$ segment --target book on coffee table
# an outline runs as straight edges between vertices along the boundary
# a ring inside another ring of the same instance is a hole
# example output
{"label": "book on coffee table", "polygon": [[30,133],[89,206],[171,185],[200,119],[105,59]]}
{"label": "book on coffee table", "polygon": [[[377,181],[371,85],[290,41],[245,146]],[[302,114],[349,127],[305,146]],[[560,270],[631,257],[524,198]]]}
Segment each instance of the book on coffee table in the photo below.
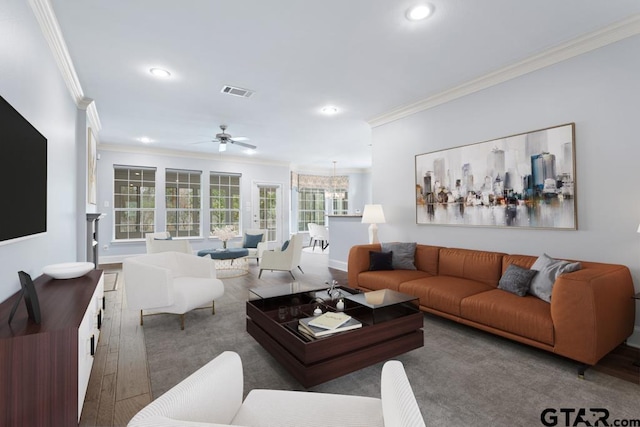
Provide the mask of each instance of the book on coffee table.
{"label": "book on coffee table", "polygon": [[316,317],[311,317],[305,318],[299,320],[298,328],[299,332],[311,338],[318,338],[331,335],[337,333],[357,329],[362,327],[362,323],[355,319],[350,317],[346,322],[339,326],[332,329],[319,328],[310,324]]}
{"label": "book on coffee table", "polygon": [[323,314],[312,318],[311,317],[308,324],[314,327],[324,329],[330,330],[339,327],[347,322],[351,319],[351,316],[345,314],[341,312],[327,312]]}

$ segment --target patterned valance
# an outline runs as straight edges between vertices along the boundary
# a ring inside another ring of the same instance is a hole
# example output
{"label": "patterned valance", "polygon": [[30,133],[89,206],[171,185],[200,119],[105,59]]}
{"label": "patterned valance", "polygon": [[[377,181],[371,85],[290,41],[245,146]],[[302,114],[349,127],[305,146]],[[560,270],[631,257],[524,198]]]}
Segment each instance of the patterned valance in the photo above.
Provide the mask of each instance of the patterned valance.
{"label": "patterned valance", "polygon": [[349,176],[333,176],[311,175],[296,174],[292,173],[292,187],[296,188],[304,188],[323,189],[328,192],[334,189],[340,189],[347,190],[349,186]]}

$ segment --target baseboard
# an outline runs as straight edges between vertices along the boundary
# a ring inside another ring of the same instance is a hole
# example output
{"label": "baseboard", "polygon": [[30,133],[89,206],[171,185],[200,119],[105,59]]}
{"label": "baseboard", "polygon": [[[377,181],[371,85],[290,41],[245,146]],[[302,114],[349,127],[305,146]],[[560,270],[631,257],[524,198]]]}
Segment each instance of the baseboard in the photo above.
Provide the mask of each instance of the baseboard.
{"label": "baseboard", "polygon": [[634,328],[634,332],[632,334],[627,340],[626,344],[632,347],[639,348],[640,348],[640,326],[636,325]]}
{"label": "baseboard", "polygon": [[142,254],[126,254],[126,255],[104,256],[100,256],[99,258],[99,262],[101,265],[104,264],[114,264],[121,263],[127,258],[137,256]]}
{"label": "baseboard", "polygon": [[335,260],[329,259],[328,262],[328,267],[331,268],[337,269],[343,271],[348,271],[346,262]]}

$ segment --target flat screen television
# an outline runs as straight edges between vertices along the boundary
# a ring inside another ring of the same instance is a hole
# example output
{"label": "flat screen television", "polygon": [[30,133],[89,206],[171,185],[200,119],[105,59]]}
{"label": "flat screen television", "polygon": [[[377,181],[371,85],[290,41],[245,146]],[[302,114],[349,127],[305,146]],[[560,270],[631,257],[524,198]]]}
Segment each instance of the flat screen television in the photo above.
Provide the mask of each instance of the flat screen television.
{"label": "flat screen television", "polygon": [[47,139],[0,95],[0,181],[2,185],[0,216],[0,245],[14,240],[47,232]]}

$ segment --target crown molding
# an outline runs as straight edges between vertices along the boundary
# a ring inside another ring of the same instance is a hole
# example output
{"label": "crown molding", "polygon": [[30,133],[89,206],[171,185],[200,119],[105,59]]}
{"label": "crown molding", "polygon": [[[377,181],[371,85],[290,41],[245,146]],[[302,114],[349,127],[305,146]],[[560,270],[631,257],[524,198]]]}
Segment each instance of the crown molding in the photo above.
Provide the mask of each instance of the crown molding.
{"label": "crown molding", "polygon": [[100,119],[97,110],[95,101],[91,100],[93,101],[86,108],[89,125],[96,133],[101,131],[102,127]]}
{"label": "crown molding", "polygon": [[579,37],[535,55],[452,88],[422,100],[406,105],[398,107],[386,113],[368,120],[369,125],[373,128],[389,123],[485,89],[563,61],[630,37],[640,34],[640,14],[634,14],[628,18]]}
{"label": "crown molding", "polygon": [[195,159],[201,159],[223,161],[251,164],[255,164],[284,167],[289,168],[290,164],[287,162],[281,162],[255,158],[239,157],[226,154],[193,152],[153,147],[130,146],[121,144],[98,143],[97,150],[137,154],[157,155]]}
{"label": "crown molding", "polygon": [[101,126],[94,100],[85,96],[58,22],[56,15],[49,0],[29,0],[29,3],[57,64],[66,85],[74,102],[78,108],[88,111],[89,119],[96,131],[101,130]]}

